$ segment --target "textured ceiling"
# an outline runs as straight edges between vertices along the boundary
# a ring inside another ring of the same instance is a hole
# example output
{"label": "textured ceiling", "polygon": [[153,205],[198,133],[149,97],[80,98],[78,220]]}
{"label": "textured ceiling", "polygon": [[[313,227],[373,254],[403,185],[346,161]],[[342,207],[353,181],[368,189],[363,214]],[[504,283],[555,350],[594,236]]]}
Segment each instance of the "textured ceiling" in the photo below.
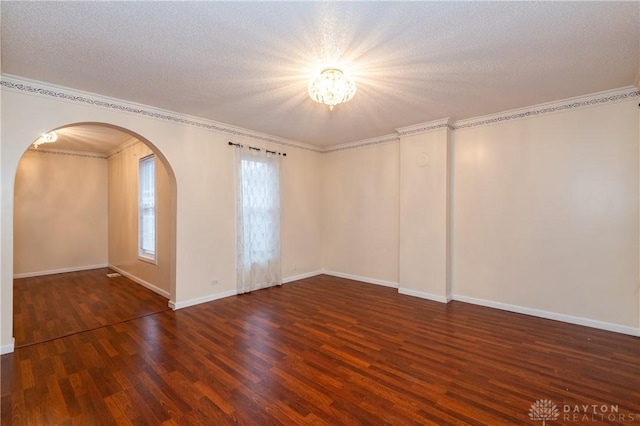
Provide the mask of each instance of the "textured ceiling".
{"label": "textured ceiling", "polygon": [[[397,128],[448,117],[457,120],[635,84],[638,78],[640,49],[640,2],[166,2],[1,2],[2,72],[184,113],[323,147],[390,134]],[[329,109],[308,99],[306,91],[311,74],[326,64],[344,65],[355,76],[359,91],[351,102]]]}

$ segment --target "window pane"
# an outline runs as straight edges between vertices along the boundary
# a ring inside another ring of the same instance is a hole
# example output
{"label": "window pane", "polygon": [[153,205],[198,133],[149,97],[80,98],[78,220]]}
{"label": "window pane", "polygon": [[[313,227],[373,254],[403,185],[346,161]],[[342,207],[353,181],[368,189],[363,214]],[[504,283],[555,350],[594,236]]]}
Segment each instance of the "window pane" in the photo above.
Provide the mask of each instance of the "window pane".
{"label": "window pane", "polygon": [[139,167],[139,255],[146,258],[155,259],[155,229],[156,225],[155,214],[155,159],[153,155],[140,160]]}
{"label": "window pane", "polygon": [[272,164],[259,158],[253,159],[243,159],[241,163],[242,175],[243,230],[245,245],[245,253],[252,263],[265,264],[270,260],[277,256],[278,245],[275,239],[279,225],[275,222],[279,216],[276,211],[279,206],[278,188],[279,184],[277,168]]}

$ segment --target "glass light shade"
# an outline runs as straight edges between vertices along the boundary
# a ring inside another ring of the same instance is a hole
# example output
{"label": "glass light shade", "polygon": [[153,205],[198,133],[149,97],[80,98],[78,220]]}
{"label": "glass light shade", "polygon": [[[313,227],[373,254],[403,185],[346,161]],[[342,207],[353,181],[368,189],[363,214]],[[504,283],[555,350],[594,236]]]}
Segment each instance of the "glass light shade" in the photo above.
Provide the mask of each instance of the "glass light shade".
{"label": "glass light shade", "polygon": [[325,104],[329,106],[332,111],[335,105],[346,102],[352,99],[356,92],[356,85],[354,81],[343,73],[342,70],[335,68],[325,68],[318,76],[311,80],[308,89],[309,96],[316,102]]}
{"label": "glass light shade", "polygon": [[54,132],[49,132],[51,133],[44,134],[33,143],[34,148],[38,148],[39,145],[47,143],[52,143],[56,141],[58,137],[56,133]]}

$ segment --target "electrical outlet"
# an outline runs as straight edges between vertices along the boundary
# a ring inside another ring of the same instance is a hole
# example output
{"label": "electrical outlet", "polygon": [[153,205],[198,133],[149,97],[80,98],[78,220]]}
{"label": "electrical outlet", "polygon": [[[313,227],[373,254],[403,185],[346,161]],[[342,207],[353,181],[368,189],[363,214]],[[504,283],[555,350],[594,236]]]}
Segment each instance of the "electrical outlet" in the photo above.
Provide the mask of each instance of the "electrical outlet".
{"label": "electrical outlet", "polygon": [[211,280],[210,284],[212,285],[210,286],[214,286],[218,285],[219,281],[217,279],[213,279],[214,280]]}

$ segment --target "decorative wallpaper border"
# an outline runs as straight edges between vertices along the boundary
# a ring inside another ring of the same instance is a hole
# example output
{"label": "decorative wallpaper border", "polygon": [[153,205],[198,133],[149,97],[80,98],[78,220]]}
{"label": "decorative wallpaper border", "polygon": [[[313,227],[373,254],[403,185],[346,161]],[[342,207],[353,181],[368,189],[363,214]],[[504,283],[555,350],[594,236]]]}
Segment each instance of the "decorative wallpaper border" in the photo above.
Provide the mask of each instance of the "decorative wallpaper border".
{"label": "decorative wallpaper border", "polygon": [[527,118],[552,113],[621,101],[638,97],[640,97],[640,90],[636,88],[629,88],[620,90],[605,92],[598,94],[538,105],[518,110],[504,112],[489,116],[479,117],[458,121],[453,124],[452,129],[456,130],[494,124],[513,120]]}
{"label": "decorative wallpaper border", "polygon": [[[168,111],[146,109],[141,106],[126,105],[126,101],[119,103],[106,97],[81,95],[66,92],[61,88],[38,87],[38,83],[22,83],[4,75],[0,81],[0,86],[9,89],[42,96],[50,97],[102,107],[142,116],[201,128],[234,136],[243,137],[282,146],[324,154],[398,142],[401,137],[415,135],[446,128],[452,131],[488,125],[564,111],[617,102],[640,97],[640,90],[634,86],[582,96],[484,116],[455,121],[444,119],[396,129],[396,135],[389,135],[323,148],[318,148],[281,139],[268,135],[207,120],[186,118]],[[67,90],[73,93],[73,88]]]}
{"label": "decorative wallpaper border", "polygon": [[415,129],[408,131],[402,132],[398,132],[399,136],[408,136],[416,134],[426,133],[431,131],[440,129],[445,128],[454,129],[452,128],[454,127],[447,123],[442,123],[444,124],[441,124],[425,127]]}
{"label": "decorative wallpaper border", "polygon": [[396,143],[400,141],[399,136],[391,135],[378,138],[373,138],[365,140],[352,143],[343,144],[332,147],[325,148],[322,152],[322,154],[326,154],[331,153],[356,149],[391,143]]}
{"label": "decorative wallpaper border", "polygon": [[404,127],[395,129],[399,136],[408,136],[425,133],[441,129],[447,128],[453,130],[452,122],[450,118],[443,119],[419,124],[411,126]]}
{"label": "decorative wallpaper border", "polygon": [[57,150],[39,149],[32,148],[28,148],[25,153],[40,154],[45,154],[56,155],[77,157],[97,159],[103,160],[107,160],[108,158],[107,156],[96,154],[77,152]]}
{"label": "decorative wallpaper border", "polygon": [[108,159],[123,152],[133,148],[137,146],[139,144],[143,144],[144,146],[144,143],[138,139],[134,137],[133,137],[122,144],[118,146],[113,150],[108,153],[106,157]]}
{"label": "decorative wallpaper border", "polygon": [[185,118],[166,112],[158,112],[152,111],[139,107],[125,105],[112,101],[108,101],[70,93],[66,92],[24,83],[20,83],[8,80],[3,76],[0,82],[0,86],[10,89],[43,96],[50,97],[102,107],[147,117],[206,129],[234,136],[245,137],[252,139],[283,146],[315,152],[322,152],[321,148],[314,148],[292,142],[283,141],[270,136],[251,132],[252,131],[228,127],[218,123],[203,120],[201,121]]}

